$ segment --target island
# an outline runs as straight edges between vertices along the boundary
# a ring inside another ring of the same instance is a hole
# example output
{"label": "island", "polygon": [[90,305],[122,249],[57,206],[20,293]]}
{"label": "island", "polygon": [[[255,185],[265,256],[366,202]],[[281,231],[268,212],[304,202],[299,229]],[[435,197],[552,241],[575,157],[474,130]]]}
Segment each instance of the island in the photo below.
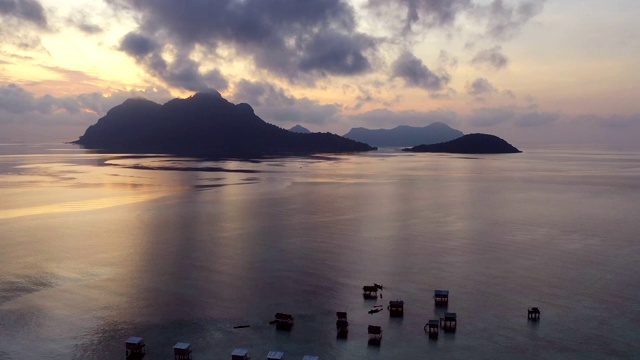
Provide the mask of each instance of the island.
{"label": "island", "polygon": [[247,103],[233,104],[216,92],[197,93],[185,99],[174,99],[162,105],[143,99],[130,99],[111,109],[95,124],[90,126],[78,140],[71,142],[87,148],[116,153],[146,153],[213,158],[249,158],[269,156],[304,155],[323,153],[340,153],[369,151],[377,149],[367,144],[329,133],[295,133],[266,122],[256,115],[252,107]]}
{"label": "island", "polygon": [[369,144],[373,146],[386,147],[394,147],[413,146],[421,144],[432,144],[449,141],[464,136],[463,132],[453,128],[441,122],[435,122],[423,127],[419,127],[403,125],[398,126],[392,129],[369,129],[361,127],[353,128],[347,133],[343,135],[344,137]]}
{"label": "island", "polygon": [[402,149],[403,151],[418,152],[445,153],[472,154],[495,154],[520,153],[521,151],[504,140],[494,135],[477,133],[475,134],[468,134],[456,139],[447,142],[425,145],[427,144]]}

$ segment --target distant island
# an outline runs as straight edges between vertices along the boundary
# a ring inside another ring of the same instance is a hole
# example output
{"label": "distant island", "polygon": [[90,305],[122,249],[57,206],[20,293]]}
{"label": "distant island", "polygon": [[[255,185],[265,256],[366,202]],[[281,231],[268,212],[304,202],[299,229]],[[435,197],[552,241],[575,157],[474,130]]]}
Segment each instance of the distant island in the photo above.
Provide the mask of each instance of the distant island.
{"label": "distant island", "polygon": [[287,130],[291,131],[289,132],[302,133],[307,134],[312,132],[310,130],[298,124]]}
{"label": "distant island", "polygon": [[228,102],[218,92],[197,93],[187,99],[174,99],[162,105],[143,99],[128,99],[124,103],[113,108],[95,124],[89,127],[79,139],[73,142],[86,148],[119,153],[157,153],[199,157],[237,157],[244,158],[268,156],[355,152],[375,150],[375,147],[330,133],[295,133],[265,122],[255,114],[251,106],[245,103],[235,104]]}
{"label": "distant island", "polygon": [[454,129],[443,123],[439,122],[435,122],[431,124],[423,127],[416,127],[403,125],[390,129],[376,129],[374,130],[361,127],[357,128],[353,128],[343,136],[347,138],[380,147],[394,147],[413,146],[423,144],[432,144],[449,141],[460,137],[464,135],[461,131]]}
{"label": "distant island", "polygon": [[474,154],[492,154],[515,153],[520,153],[521,151],[504,140],[494,135],[477,133],[475,134],[468,134],[456,139],[446,142],[436,144],[420,145],[409,148],[402,149],[403,151],[418,152],[445,153]]}

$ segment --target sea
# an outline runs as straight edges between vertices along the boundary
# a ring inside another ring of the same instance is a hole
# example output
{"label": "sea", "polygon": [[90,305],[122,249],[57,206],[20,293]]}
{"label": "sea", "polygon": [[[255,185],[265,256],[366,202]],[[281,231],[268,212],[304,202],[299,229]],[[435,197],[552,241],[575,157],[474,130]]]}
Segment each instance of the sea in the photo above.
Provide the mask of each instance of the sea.
{"label": "sea", "polygon": [[[234,348],[248,349],[253,359],[266,359],[268,351],[282,351],[286,360],[312,355],[322,359],[636,359],[640,358],[640,152],[550,148],[526,149],[521,154],[489,155],[418,154],[386,149],[364,153],[242,160],[204,160],[157,155],[103,154],[62,143],[0,144],[0,359],[124,359],[126,338],[140,335],[146,344],[146,359],[173,359],[173,346],[180,341],[191,344],[193,359],[229,359]],[[445,312],[457,313],[457,332],[440,332],[437,340],[429,339],[423,328],[428,321],[443,317]],[[278,312],[291,314],[296,322],[290,331],[277,330],[270,322]],[[336,311],[348,313],[349,333],[346,339],[336,338]],[[368,325],[382,326],[382,342],[377,346],[368,344]],[[450,290],[448,307],[435,307],[433,295],[435,289]],[[404,317],[390,317],[387,309],[390,300],[404,300]],[[363,299],[362,287],[376,283],[384,287],[375,299]],[[540,308],[540,321],[527,320],[529,307]]]}

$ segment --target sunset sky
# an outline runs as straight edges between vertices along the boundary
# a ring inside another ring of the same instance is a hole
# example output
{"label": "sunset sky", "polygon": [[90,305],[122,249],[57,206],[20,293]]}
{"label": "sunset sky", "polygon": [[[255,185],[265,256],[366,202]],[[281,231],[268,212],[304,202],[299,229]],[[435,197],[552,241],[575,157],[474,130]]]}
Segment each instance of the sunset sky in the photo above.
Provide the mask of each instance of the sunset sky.
{"label": "sunset sky", "polygon": [[129,97],[143,97],[162,103],[174,97],[184,97],[214,88],[231,102],[248,102],[264,120],[287,129],[299,123],[311,130],[343,134],[353,127],[392,128],[398,125],[424,126],[439,120],[466,133],[479,132],[495,134],[524,149],[566,145],[640,149],[640,24],[640,1],[629,0],[216,0],[0,0],[0,143],[32,141],[70,141],[76,139],[111,108]]}

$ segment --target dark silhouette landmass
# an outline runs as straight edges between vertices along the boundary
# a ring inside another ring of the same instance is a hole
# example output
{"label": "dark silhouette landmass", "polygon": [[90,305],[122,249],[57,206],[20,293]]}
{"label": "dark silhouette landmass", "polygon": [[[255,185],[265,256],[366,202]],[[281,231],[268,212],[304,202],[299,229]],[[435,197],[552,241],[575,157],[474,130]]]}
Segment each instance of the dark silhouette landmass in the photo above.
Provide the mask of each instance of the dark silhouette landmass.
{"label": "dark silhouette landmass", "polygon": [[233,157],[244,158],[287,155],[303,155],[319,153],[334,153],[367,151],[377,149],[366,144],[328,133],[314,133],[306,134],[294,133],[265,122],[256,115],[251,106],[245,103],[233,104],[224,99],[218,92],[213,93],[198,93],[186,99],[174,99],[162,105],[143,99],[128,99],[124,103],[113,108],[95,124],[89,127],[79,139],[73,142],[86,148],[118,153],[157,153],[199,157]]}
{"label": "dark silhouette landmass", "polygon": [[288,130],[291,132],[299,133],[303,133],[306,134],[311,133],[311,131],[304,127],[298,124]]}
{"label": "dark silhouette landmass", "polygon": [[390,147],[413,146],[420,144],[431,144],[449,141],[460,137],[464,135],[461,131],[454,129],[443,123],[439,122],[435,122],[427,126],[421,127],[401,126],[391,129],[376,129],[374,130],[360,127],[351,129],[344,137],[369,144],[374,146],[385,147]]}
{"label": "dark silhouette landmass", "polygon": [[476,133],[478,134],[468,134],[456,139],[446,142],[436,144],[420,145],[409,148],[402,149],[403,151],[420,152],[445,153],[476,154],[491,154],[514,153],[520,153],[521,151],[502,139],[494,135]]}

